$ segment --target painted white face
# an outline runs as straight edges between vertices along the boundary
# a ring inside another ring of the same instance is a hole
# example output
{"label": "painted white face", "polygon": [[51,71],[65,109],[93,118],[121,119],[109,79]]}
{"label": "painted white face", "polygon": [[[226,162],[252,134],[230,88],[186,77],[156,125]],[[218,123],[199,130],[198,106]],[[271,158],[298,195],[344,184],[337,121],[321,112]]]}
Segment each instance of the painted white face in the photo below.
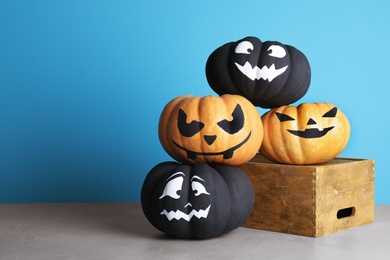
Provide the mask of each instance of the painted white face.
{"label": "painted white face", "polygon": [[[178,209],[169,211],[169,213],[165,208],[159,215],[165,215],[169,221],[174,219],[178,220],[182,219],[189,222],[193,217],[199,218],[207,218],[211,205],[211,204],[205,209],[198,209],[200,210],[193,209],[191,203],[187,202],[183,208],[192,208],[188,213],[186,213]],[[171,199],[178,200],[181,198],[181,193],[183,188],[183,184],[185,176],[184,172],[178,172],[171,175],[167,180],[167,182],[161,196],[159,198],[160,200],[166,197],[170,197]],[[204,186],[205,180],[194,174],[190,180],[190,185],[191,191],[195,197],[202,195],[211,195]]]}
{"label": "painted white face", "polygon": [[[256,65],[252,66],[247,60],[244,65],[238,64],[240,63],[235,62],[236,67],[246,76],[253,81],[262,79],[270,82],[274,79],[280,75],[285,72],[288,67],[288,65],[278,69],[276,69],[274,64],[268,67],[265,64],[261,69]],[[268,47],[267,52],[268,56],[281,59],[286,56],[286,50],[282,46],[276,45],[272,45]],[[235,54],[241,54],[250,55],[254,49],[254,45],[249,41],[243,41],[237,45],[235,49]]]}

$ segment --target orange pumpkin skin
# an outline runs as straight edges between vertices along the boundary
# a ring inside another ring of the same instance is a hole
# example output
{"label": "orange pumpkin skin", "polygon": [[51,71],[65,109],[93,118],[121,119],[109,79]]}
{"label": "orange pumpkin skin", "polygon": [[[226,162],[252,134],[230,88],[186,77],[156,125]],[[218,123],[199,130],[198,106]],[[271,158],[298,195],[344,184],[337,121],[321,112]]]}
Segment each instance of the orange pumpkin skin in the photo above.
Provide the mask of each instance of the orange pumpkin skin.
{"label": "orange pumpkin skin", "polygon": [[248,161],[256,155],[260,148],[263,137],[263,128],[260,115],[256,108],[243,96],[226,94],[221,96],[207,96],[203,97],[186,95],[177,97],[169,102],[164,108],[160,117],[159,126],[159,138],[162,145],[166,152],[176,160],[182,163],[192,164],[203,163],[210,163],[230,165],[239,165]]}
{"label": "orange pumpkin skin", "polygon": [[262,120],[264,129],[264,139],[260,151],[266,158],[279,163],[301,165],[322,163],[330,160],[336,157],[347,145],[350,135],[350,125],[346,116],[336,107],[329,103],[321,103],[303,103],[298,106],[283,106],[270,110],[262,116]]}

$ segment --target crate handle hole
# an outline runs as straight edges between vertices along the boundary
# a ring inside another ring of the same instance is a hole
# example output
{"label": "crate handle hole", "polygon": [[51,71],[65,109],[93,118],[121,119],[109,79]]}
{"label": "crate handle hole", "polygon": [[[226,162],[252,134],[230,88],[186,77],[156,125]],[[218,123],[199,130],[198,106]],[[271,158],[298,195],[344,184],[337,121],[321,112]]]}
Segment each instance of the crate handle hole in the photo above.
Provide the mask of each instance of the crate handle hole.
{"label": "crate handle hole", "polygon": [[355,215],[355,207],[350,207],[346,208],[338,210],[337,215],[337,219],[343,219],[341,218],[351,217]]}

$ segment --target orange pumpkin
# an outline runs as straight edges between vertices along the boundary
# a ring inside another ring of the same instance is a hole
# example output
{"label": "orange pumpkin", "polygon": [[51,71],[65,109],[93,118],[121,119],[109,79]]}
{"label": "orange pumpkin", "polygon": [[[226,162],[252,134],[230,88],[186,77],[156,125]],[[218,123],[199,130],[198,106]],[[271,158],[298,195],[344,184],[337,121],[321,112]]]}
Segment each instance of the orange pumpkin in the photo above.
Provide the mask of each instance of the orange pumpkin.
{"label": "orange pumpkin", "polygon": [[231,165],[238,165],[246,162],[256,155],[261,145],[263,134],[263,129],[260,115],[256,108],[243,96],[226,94],[219,97],[215,96],[208,96],[202,97],[186,95],[177,97],[168,103],[162,112],[159,123],[159,138],[162,145],[167,153],[179,162],[192,164],[197,163],[211,163]]}
{"label": "orange pumpkin", "polygon": [[282,106],[271,110],[262,116],[262,120],[264,128],[264,138],[260,152],[267,158],[273,161],[286,164],[316,164],[328,161],[336,157],[347,145],[350,135],[350,125],[346,116],[335,106],[329,103],[303,103],[298,106]]}

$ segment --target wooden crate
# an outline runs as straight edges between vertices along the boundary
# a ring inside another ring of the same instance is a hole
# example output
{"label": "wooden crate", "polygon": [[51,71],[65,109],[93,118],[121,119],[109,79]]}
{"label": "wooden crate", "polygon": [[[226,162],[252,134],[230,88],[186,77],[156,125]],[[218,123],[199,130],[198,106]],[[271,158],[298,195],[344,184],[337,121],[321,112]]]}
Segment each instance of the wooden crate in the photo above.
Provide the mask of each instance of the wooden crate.
{"label": "wooden crate", "polygon": [[304,166],[276,164],[257,154],[252,160],[238,167],[245,171],[251,180],[255,191],[255,197],[254,208],[249,218],[244,225],[245,227],[256,228],[313,237],[317,237],[354,227],[373,222],[374,218],[374,160],[337,158],[329,162],[319,165],[308,165]]}

